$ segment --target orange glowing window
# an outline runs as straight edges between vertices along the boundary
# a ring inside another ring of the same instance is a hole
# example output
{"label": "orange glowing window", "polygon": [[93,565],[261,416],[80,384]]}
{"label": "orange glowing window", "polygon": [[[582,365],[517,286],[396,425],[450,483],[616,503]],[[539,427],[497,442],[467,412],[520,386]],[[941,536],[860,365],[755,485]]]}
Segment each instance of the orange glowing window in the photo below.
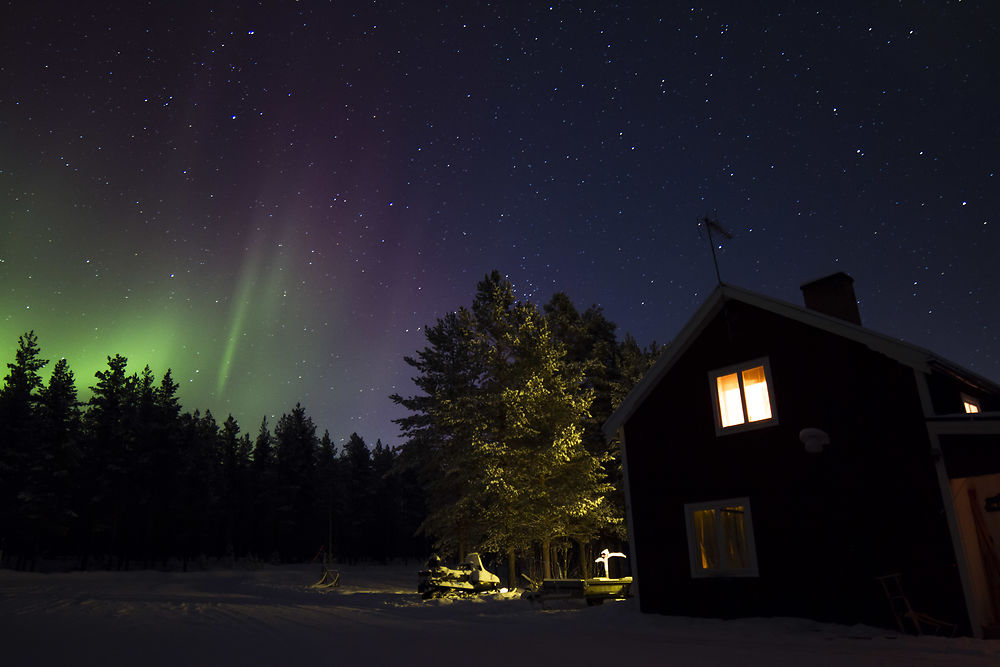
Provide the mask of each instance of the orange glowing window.
{"label": "orange glowing window", "polygon": [[773,418],[774,413],[771,395],[769,388],[769,372],[766,360],[758,360],[738,367],[725,369],[711,373],[715,386],[714,405],[718,420],[717,428],[725,429],[746,424],[767,423]]}
{"label": "orange glowing window", "polygon": [[968,414],[973,414],[980,413],[981,410],[980,405],[978,400],[963,393],[961,396],[963,404],[964,412]]}
{"label": "orange glowing window", "polygon": [[685,505],[691,573],[693,577],[709,577],[758,576],[752,524],[748,497],[727,500]]}

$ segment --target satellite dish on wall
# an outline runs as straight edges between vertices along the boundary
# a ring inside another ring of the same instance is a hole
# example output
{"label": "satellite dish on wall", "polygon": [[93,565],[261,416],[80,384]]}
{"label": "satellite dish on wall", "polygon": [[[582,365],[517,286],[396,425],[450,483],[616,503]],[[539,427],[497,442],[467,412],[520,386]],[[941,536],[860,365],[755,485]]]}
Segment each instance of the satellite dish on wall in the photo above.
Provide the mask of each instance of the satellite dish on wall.
{"label": "satellite dish on wall", "polygon": [[830,444],[830,437],[826,432],[818,428],[809,427],[801,430],[798,437],[803,444],[806,452],[812,454],[816,454],[821,453],[824,447]]}

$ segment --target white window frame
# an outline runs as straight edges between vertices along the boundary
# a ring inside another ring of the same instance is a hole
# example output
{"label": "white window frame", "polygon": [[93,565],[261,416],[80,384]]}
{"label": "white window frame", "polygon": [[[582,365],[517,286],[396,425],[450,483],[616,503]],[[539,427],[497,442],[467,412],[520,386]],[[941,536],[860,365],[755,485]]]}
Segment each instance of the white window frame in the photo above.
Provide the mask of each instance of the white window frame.
{"label": "white window frame", "polygon": [[[757,359],[714,370],[709,373],[709,385],[717,435],[734,433],[772,426],[778,423],[774,386],[768,357],[763,357]],[[766,383],[771,414],[770,418],[751,422],[745,421],[743,423],[724,427],[722,421],[720,404],[717,385],[717,378],[737,372],[745,420],[746,420],[746,398],[743,386],[742,372],[759,366],[763,366]]]}
{"label": "white window frame", "polygon": [[[695,503],[688,503],[684,505],[690,568],[692,578],[718,578],[759,577],[758,567],[750,502],[748,496],[728,499]],[[741,505],[744,509],[744,523],[749,561],[749,567],[743,568],[723,567],[708,570],[701,567],[695,532],[695,527],[693,519],[694,512],[702,510],[718,510],[733,505]]]}

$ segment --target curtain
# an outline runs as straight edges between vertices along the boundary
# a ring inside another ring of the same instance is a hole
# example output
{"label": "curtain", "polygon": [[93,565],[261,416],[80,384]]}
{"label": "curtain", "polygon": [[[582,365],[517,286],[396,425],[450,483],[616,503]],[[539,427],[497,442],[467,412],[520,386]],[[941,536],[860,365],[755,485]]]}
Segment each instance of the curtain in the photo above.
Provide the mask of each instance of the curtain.
{"label": "curtain", "polygon": [[771,418],[771,410],[766,379],[763,365],[742,372],[745,397],[747,409],[748,421],[752,422]]}
{"label": "curtain", "polygon": [[739,384],[738,373],[734,373],[717,377],[717,387],[721,422],[723,427],[741,424],[745,421]]}
{"label": "curtain", "polygon": [[742,504],[718,509],[695,510],[692,514],[699,567],[704,570],[734,570],[750,568],[749,550],[746,536],[745,513]]}
{"label": "curtain", "polygon": [[698,551],[698,559],[701,569],[709,570],[720,568],[717,517],[717,510],[699,510],[693,512],[695,531],[696,547]]}
{"label": "curtain", "polygon": [[732,506],[721,509],[720,526],[724,541],[726,560],[724,567],[728,569],[745,569],[750,567],[745,527],[745,514],[743,506]]}

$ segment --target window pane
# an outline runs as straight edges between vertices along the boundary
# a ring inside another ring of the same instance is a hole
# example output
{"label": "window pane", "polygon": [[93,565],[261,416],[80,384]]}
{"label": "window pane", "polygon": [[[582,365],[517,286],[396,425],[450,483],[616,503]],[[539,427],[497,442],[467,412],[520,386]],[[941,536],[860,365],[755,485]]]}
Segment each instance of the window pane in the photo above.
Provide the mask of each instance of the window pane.
{"label": "window pane", "polygon": [[726,507],[720,510],[720,524],[724,549],[725,561],[724,568],[729,569],[746,569],[750,567],[749,554],[745,529],[745,513],[742,505]]}
{"label": "window pane", "polygon": [[744,417],[738,377],[737,373],[717,377],[717,387],[721,422],[723,427],[727,427],[744,423]]}
{"label": "window pane", "polygon": [[743,371],[743,379],[747,410],[748,421],[753,422],[771,418],[771,410],[765,374],[763,366],[753,368]]}
{"label": "window pane", "polygon": [[698,563],[703,570],[716,569],[721,567],[718,540],[719,532],[717,511],[713,509],[693,511],[693,517]]}
{"label": "window pane", "polygon": [[759,577],[754,544],[754,531],[751,519],[749,499],[744,497],[716,501],[685,504],[685,515],[687,530],[691,576],[695,578],[718,577]]}
{"label": "window pane", "polygon": [[978,404],[970,400],[966,400],[964,403],[965,412],[971,414],[979,413],[980,409]]}

